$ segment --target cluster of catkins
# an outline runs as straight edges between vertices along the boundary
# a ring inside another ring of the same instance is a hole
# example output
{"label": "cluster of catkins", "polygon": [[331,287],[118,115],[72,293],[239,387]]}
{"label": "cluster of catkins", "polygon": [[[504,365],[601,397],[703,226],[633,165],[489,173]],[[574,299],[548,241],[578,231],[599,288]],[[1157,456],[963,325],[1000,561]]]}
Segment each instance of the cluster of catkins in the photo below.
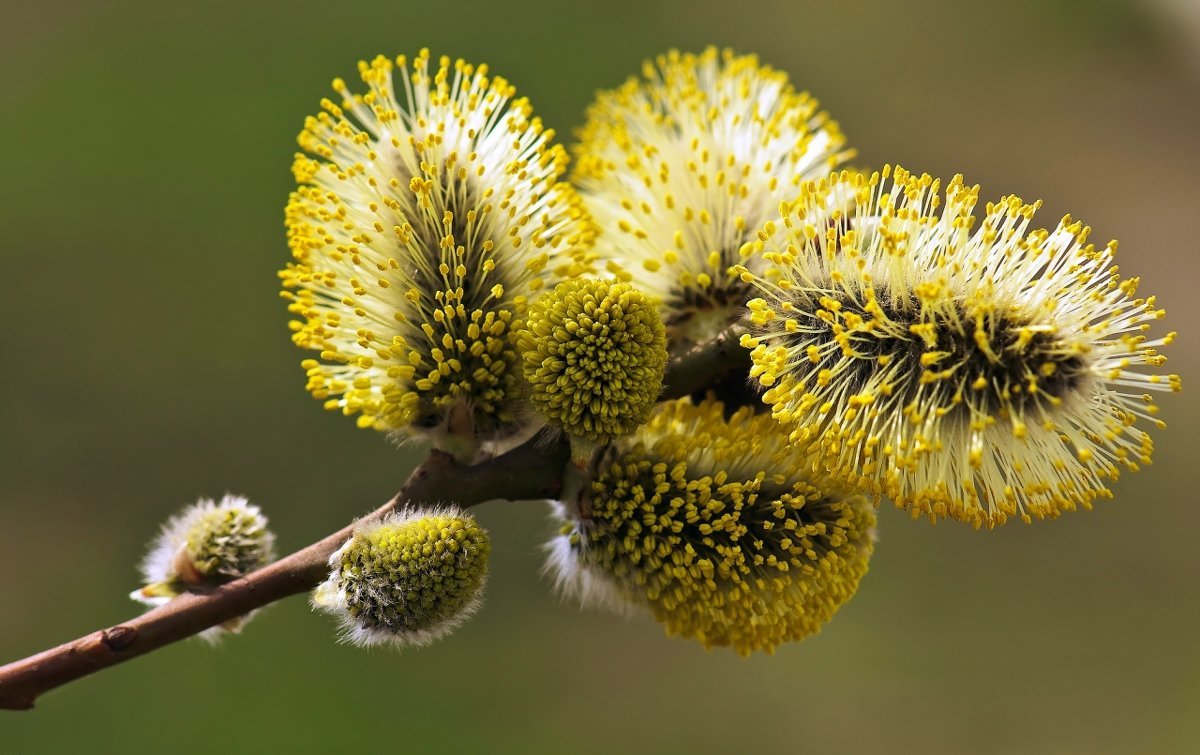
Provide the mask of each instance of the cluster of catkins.
{"label": "cluster of catkins", "polygon": [[[1179,377],[1156,372],[1173,336],[1146,333],[1163,312],[1112,264],[1116,243],[1094,247],[1086,225],[1067,216],[1050,231],[1031,225],[1039,205],[1009,195],[979,207],[979,187],[888,166],[874,173],[846,167],[854,155],[836,123],[781,73],[748,56],[712,49],[661,56],[619,88],[598,94],[570,157],[507,81],[463,61],[379,57],[358,67],[366,91],[354,92],[340,79],[300,134],[285,222],[294,259],[281,273],[295,344],[315,353],[303,363],[312,396],[367,427],[425,441],[468,464],[548,433],[564,433],[572,445],[548,564],[561,588],[587,603],[647,609],[670,633],[749,654],[812,634],[854,594],[873,550],[876,504],[884,496],[917,517],[950,518],[986,528],[1090,507],[1120,471],[1148,463],[1153,447],[1145,425],[1161,426],[1152,391],[1180,389]],[[465,512],[408,510],[361,529],[331,560],[332,572],[313,602],[341,616],[348,636],[365,643],[420,644],[441,635],[476,608],[485,579],[488,537]],[[712,371],[688,397],[663,399],[668,364]],[[735,344],[733,357],[704,360],[715,343]]]}

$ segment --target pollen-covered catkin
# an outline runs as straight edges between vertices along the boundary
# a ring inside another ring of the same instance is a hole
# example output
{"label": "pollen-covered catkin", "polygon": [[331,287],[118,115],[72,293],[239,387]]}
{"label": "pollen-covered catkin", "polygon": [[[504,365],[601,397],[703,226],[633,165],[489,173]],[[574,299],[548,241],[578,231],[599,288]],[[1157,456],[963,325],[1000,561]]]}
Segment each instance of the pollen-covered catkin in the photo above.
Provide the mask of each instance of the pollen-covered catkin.
{"label": "pollen-covered catkin", "polygon": [[594,228],[573,187],[557,178],[566,170],[567,154],[508,82],[462,60],[432,61],[424,50],[412,60],[379,57],[358,66],[367,93],[353,94],[340,78],[332,84],[339,101],[323,100],[321,113],[306,120],[293,168],[298,187],[289,197],[285,217],[293,260],[281,274],[295,344],[319,354],[303,361],[309,391],[329,409],[356,417],[360,427],[501,444],[524,429],[527,414],[520,385],[519,356],[510,339],[513,322],[523,316],[528,299],[549,286],[590,269]]}
{"label": "pollen-covered catkin", "polygon": [[751,288],[727,270],[738,261],[738,251],[773,213],[780,199],[794,194],[803,181],[823,176],[853,156],[838,126],[808,93],[795,91],[786,74],[761,63],[757,57],[710,48],[697,55],[672,51],[644,64],[643,75],[614,90],[601,92],[589,109],[575,149],[576,167],[573,178],[601,230],[597,250],[619,276],[633,281],[659,304],[673,351],[686,349],[715,335],[741,315]]}
{"label": "pollen-covered catkin", "polygon": [[1153,336],[1147,332],[1164,314],[1154,297],[1137,296],[1138,278],[1121,279],[1113,262],[1117,242],[1098,249],[1087,241],[1091,229],[1068,216],[1052,230],[1029,230],[1038,206],[1011,195],[987,204],[981,224],[973,214],[980,191],[957,175],[943,190],[940,181],[897,168],[868,176],[843,173],[806,185],[795,198],[781,204],[779,217],[764,224],[738,273],[760,295],[749,302],[751,330],[741,341],[753,357],[751,376],[764,390],[762,397],[802,451],[816,453],[844,479],[886,495],[915,516],[948,517],[991,528],[1011,518],[1052,518],[1110,495],[1108,485],[1122,469],[1135,470],[1150,461],[1153,444],[1145,426],[1163,427],[1153,393],[1180,389],[1180,376],[1159,371],[1166,358],[1158,349],[1173,342],[1175,333]]}
{"label": "pollen-covered catkin", "polygon": [[727,645],[742,654],[773,650],[783,642],[796,641],[818,631],[856,591],[873,549],[875,516],[872,502],[834,483],[791,450],[771,418],[744,406],[727,419],[722,403],[709,400],[696,405],[685,399],[663,405],[635,435],[614,444],[582,501],[557,504],[563,532],[551,543],[549,567],[563,591],[589,604],[645,606],[670,634],[696,640],[709,647]]}

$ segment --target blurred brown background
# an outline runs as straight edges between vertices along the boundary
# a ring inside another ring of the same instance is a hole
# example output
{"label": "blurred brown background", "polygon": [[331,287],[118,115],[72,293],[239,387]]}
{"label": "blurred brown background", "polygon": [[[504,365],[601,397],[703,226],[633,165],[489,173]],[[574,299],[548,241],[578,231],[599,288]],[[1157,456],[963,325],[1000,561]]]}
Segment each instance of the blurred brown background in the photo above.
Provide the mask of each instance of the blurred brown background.
{"label": "blurred brown background", "polygon": [[52,693],[30,714],[0,714],[0,752],[211,753],[362,751],[588,752],[878,752],[1171,753],[1200,751],[1200,597],[1195,456],[1197,445],[1197,217],[1200,212],[1200,1],[1016,0],[1002,3],[743,0],[730,4],[615,0],[601,4],[342,2],[68,2],[36,6],[3,0],[4,42],[0,47],[0,253],[4,266],[0,441],[0,660],[9,660],[129,616],[140,550],[164,516],[200,495],[244,492],[270,512],[284,548],[297,548],[387,498],[413,459],[307,397],[274,276],[287,257],[281,220],[296,132],[336,74],[351,77],[358,57],[431,49],[483,62],[513,81],[565,138],[597,88],[618,85],[644,58],[674,46],[695,50],[711,42],[758,53],[822,99],[871,167],[890,161],[945,176],[961,171],[991,199],[1009,192],[1046,199],[1043,224],[1069,211],[1095,226],[1095,240],[1121,239],[1121,270],[1143,277],[1143,293],[1158,293],[1180,338],[1168,353],[1188,392],[1166,397],[1156,465],[1126,480],[1096,512],[986,534],[882,511],[882,540],[859,594],[821,635],[769,657],[743,659],[665,638],[657,626],[560,605],[539,576],[539,543],[549,530],[540,504],[492,505],[480,510],[496,547],[487,610],[454,637],[418,653],[365,652],[333,643],[334,627],[296,598],[270,609],[242,635],[213,650],[193,640]]}

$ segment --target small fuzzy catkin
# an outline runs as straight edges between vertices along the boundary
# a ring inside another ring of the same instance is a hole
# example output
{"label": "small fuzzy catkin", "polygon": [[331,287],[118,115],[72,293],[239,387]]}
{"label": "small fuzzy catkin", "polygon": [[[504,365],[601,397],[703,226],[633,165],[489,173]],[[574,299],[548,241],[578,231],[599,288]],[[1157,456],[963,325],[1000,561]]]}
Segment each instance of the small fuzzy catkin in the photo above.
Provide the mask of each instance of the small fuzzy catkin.
{"label": "small fuzzy catkin", "polygon": [[381,521],[362,527],[330,558],[330,577],[312,593],[314,607],[337,616],[348,640],[360,645],[422,646],[448,634],[478,610],[487,574],[490,546],[487,532],[470,516],[456,509],[425,510],[417,509],[393,513]]}

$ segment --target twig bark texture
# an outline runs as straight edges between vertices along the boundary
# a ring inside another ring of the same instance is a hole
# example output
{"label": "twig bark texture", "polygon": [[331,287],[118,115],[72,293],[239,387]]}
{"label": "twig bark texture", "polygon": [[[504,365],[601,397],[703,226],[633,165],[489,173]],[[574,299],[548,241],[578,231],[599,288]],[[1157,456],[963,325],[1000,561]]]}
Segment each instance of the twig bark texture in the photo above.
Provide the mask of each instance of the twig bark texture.
{"label": "twig bark texture", "polygon": [[[327,577],[329,557],[352,535],[356,526],[381,519],[396,508],[411,504],[454,503],[466,507],[492,500],[534,500],[558,497],[570,453],[564,438],[550,439],[540,434],[510,452],[474,465],[459,464],[448,454],[435,450],[414,470],[398,493],[380,508],[340,530],[257,571],[203,594],[184,594],[129,621],[97,631],[0,668],[0,709],[28,710],[42,694],[67,683],[186,638],[287,597],[308,592]],[[736,368],[744,367],[745,351],[736,346],[736,332],[732,330],[674,359],[668,367],[663,399],[677,398],[701,390]]]}

